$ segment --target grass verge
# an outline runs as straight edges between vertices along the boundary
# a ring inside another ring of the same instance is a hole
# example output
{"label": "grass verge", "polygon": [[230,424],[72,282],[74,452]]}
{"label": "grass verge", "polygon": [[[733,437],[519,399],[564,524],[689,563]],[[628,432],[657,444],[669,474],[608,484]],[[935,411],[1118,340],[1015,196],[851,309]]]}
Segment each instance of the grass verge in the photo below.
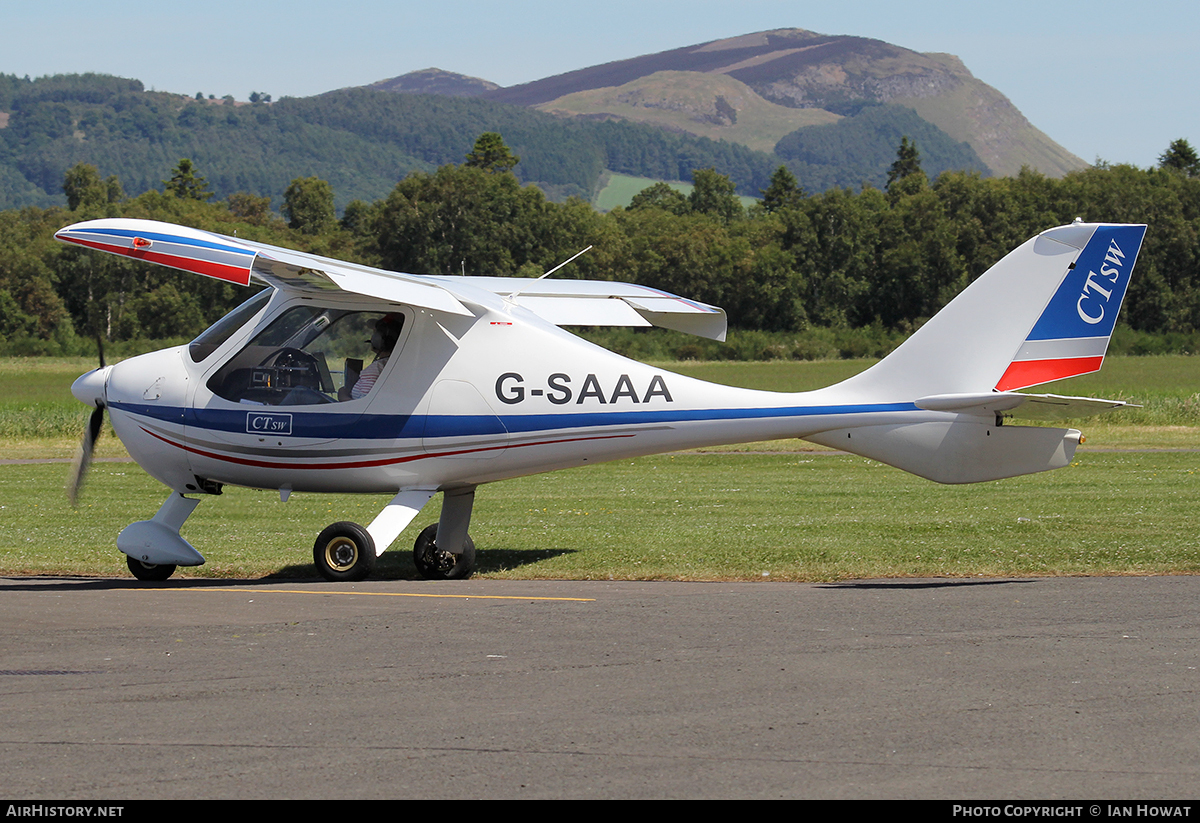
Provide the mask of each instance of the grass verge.
{"label": "grass verge", "polygon": [[[996,576],[1193,573],[1200,570],[1200,475],[1192,452],[1084,453],[1068,469],[972,486],[939,486],[863,458],[839,454],[665,455],[534,476],[480,488],[472,525],[481,575],[525,579],[820,580],[916,576]],[[152,516],[166,492],[132,463],[95,465],[80,510],[70,510],[61,493],[68,469],[64,464],[0,465],[0,574],[125,575],[124,560],[115,548],[115,536],[127,523]],[[314,576],[310,546],[322,527],[339,519],[367,523],[387,502],[386,496],[295,495],[285,504],[273,493],[228,488],[225,495],[204,500],[182,531],[210,561],[183,574],[214,577]],[[383,557],[378,578],[415,578],[409,554],[418,529],[438,516],[434,502]]]}
{"label": "grass verge", "polygon": [[[1146,407],[1078,422],[1089,438],[1072,467],[1045,474],[965,487],[940,487],[890,468],[795,440],[756,443],[600,465],[482,487],[472,525],[482,575],[523,578],[828,580],[871,577],[922,576],[1191,573],[1200,570],[1196,448],[1200,450],[1200,359],[1185,356],[1109,357],[1104,371],[1037,391],[1129,399]],[[68,508],[63,490],[70,468],[61,464],[0,465],[0,574],[127,575],[114,539],[124,525],[154,515],[166,491],[132,463],[96,463],[79,511]],[[274,493],[229,488],[224,496],[205,499],[183,530],[210,562],[185,574],[223,577],[312,576],[311,544],[322,527],[339,519],[368,523],[387,502],[386,496],[296,495],[284,505]],[[69,395],[70,382],[95,364],[86,359],[0,359],[0,458],[71,457],[89,411]],[[873,361],[664,362],[663,367],[706,380],[761,389],[799,391],[826,386],[860,371]],[[436,501],[383,557],[379,577],[416,577],[408,553],[419,527],[436,519]],[[97,457],[123,457],[121,442],[107,433],[98,444]]]}

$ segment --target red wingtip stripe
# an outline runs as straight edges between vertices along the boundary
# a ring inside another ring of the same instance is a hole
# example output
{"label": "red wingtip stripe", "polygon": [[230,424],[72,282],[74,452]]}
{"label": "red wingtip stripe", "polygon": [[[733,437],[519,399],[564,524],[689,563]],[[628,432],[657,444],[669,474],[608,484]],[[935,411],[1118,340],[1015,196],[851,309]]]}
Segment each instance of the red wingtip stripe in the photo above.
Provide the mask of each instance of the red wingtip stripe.
{"label": "red wingtip stripe", "polygon": [[1012,362],[996,386],[996,391],[1009,391],[1098,371],[1101,367],[1103,356],[1017,361]]}
{"label": "red wingtip stripe", "polygon": [[143,248],[135,248],[72,237],[64,237],[67,241],[80,245],[178,269],[245,286],[250,283],[250,271],[248,267],[230,265],[194,258],[172,255],[149,251]]}

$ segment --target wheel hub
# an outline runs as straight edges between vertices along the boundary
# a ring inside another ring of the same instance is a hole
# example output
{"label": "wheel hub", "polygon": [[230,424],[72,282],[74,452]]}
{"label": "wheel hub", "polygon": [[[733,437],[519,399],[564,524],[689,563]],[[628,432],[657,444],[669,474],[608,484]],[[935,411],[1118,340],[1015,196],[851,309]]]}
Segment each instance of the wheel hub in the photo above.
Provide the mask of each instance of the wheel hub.
{"label": "wheel hub", "polygon": [[456,556],[449,552],[438,548],[436,543],[432,541],[424,555],[425,560],[428,565],[440,572],[445,573],[452,569],[457,561]]}
{"label": "wheel hub", "polygon": [[326,548],[326,557],[331,567],[339,571],[344,571],[353,566],[358,554],[358,548],[354,542],[347,538],[334,538]]}

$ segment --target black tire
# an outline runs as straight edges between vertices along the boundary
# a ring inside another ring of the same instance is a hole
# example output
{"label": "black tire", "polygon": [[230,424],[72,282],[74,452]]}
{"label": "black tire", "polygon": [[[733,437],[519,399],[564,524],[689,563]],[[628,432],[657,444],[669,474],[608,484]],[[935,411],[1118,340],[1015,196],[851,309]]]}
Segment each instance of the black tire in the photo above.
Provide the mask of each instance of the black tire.
{"label": "black tire", "polygon": [[476,552],[474,543],[468,534],[461,554],[455,555],[439,549],[436,543],[438,524],[434,523],[425,528],[420,534],[415,542],[413,553],[414,564],[421,575],[428,579],[468,579],[475,570],[475,562]]}
{"label": "black tire", "polygon": [[169,579],[177,568],[177,564],[152,564],[146,563],[127,555],[127,567],[136,578],[142,581],[153,582],[160,582]]}
{"label": "black tire", "polygon": [[373,540],[365,528],[355,523],[345,521],[332,524],[324,529],[317,538],[313,550],[314,563],[321,576],[332,582],[364,580],[373,571],[376,561],[376,554]]}

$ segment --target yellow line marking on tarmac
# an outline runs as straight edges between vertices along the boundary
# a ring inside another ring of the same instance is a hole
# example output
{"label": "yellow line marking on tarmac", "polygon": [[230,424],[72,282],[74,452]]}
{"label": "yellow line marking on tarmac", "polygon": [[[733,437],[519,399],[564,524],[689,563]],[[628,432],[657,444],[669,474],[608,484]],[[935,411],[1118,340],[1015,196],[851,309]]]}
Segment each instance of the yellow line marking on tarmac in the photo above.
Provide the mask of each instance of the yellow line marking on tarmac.
{"label": "yellow line marking on tarmac", "polygon": [[[288,593],[318,595],[346,595],[460,599],[485,599],[541,601],[593,602],[595,598],[550,597],[532,596],[525,597],[515,596],[411,593],[373,592],[321,591],[264,589],[252,589],[257,593]],[[232,592],[245,593],[248,589],[227,589],[211,587],[195,588],[136,588],[129,591],[197,591],[231,593]]]}

